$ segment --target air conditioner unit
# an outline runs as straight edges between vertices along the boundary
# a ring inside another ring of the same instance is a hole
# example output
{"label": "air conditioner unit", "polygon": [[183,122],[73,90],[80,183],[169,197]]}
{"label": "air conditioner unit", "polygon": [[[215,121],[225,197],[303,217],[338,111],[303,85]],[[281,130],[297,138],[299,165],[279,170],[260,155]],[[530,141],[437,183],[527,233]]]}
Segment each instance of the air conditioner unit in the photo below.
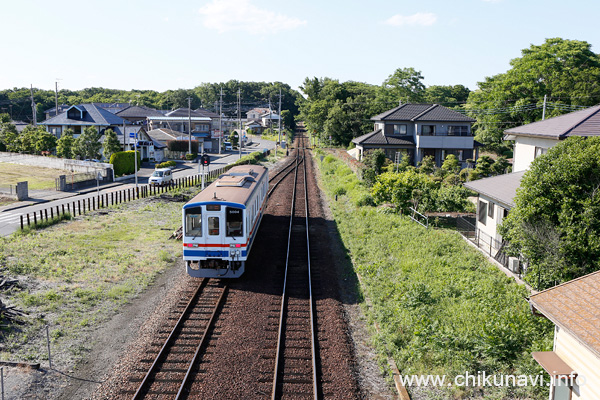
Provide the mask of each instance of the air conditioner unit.
{"label": "air conditioner unit", "polygon": [[518,258],[516,257],[509,257],[508,262],[508,268],[511,272],[516,273],[520,273],[520,262]]}

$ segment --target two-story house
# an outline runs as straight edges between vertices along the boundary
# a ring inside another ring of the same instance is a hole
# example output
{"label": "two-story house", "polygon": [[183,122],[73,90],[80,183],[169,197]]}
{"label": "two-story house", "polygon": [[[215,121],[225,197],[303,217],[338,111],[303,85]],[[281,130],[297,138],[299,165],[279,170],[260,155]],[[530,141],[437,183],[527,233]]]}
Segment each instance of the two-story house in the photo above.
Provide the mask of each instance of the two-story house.
{"label": "two-story house", "polygon": [[514,171],[519,171],[528,169],[532,161],[538,156],[547,152],[548,149],[556,145],[560,141],[572,136],[595,136],[600,135],[600,105],[582,110],[513,128],[509,129],[505,131],[505,140],[514,140]]}
{"label": "two-story house", "polygon": [[550,400],[600,400],[600,271],[598,271],[532,295],[529,300],[532,311],[536,314],[544,316],[554,323],[555,327],[553,346],[553,351],[535,352],[531,356],[551,375]]}
{"label": "two-story house", "polygon": [[[475,229],[475,234],[481,247],[485,247],[492,256],[502,248],[502,238],[498,231],[498,227],[511,208],[514,207],[514,198],[524,173],[534,159],[563,140],[571,136],[582,136],[587,137],[600,135],[600,106],[594,106],[586,109],[509,129],[505,131],[505,139],[515,141],[513,161],[513,173],[487,178],[465,183],[464,186],[478,193],[478,212]],[[519,271],[519,267],[515,265],[513,272]]]}
{"label": "two-story house", "polygon": [[409,158],[411,164],[416,165],[425,157],[430,156],[434,158],[436,165],[440,166],[449,154],[455,154],[460,162],[465,166],[468,159],[474,159],[478,157],[478,143],[474,141],[471,128],[475,120],[460,113],[437,104],[414,104],[406,103],[371,118],[374,122],[374,131],[352,140],[358,150],[357,159],[362,160],[364,152],[371,149],[382,149],[388,158],[395,160],[398,153]]}

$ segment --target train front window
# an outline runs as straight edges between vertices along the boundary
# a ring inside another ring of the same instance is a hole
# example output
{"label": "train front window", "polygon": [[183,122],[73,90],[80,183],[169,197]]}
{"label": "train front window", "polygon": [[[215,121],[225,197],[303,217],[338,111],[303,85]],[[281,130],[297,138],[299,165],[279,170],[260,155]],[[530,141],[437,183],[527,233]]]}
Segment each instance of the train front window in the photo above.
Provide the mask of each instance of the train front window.
{"label": "train front window", "polygon": [[208,217],[208,234],[212,236],[219,235],[219,217]]}
{"label": "train front window", "polygon": [[239,237],[243,236],[243,214],[242,209],[237,208],[227,207],[226,212],[226,235],[229,237]]}
{"label": "train front window", "polygon": [[185,235],[188,236],[194,236],[192,237],[202,236],[202,227],[201,223],[202,219],[202,212],[201,207],[194,207],[186,209],[185,217]]}

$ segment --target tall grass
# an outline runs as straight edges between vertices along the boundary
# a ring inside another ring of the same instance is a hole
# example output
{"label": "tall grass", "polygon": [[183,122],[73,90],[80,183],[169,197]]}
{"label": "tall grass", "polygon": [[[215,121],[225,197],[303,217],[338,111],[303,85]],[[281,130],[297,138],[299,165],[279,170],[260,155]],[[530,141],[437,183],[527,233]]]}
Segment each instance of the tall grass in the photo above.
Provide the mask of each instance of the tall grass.
{"label": "tall grass", "polygon": [[[351,257],[355,271],[360,277],[362,289],[373,305],[367,309],[368,318],[380,326],[380,333],[375,336],[375,343],[381,354],[392,355],[403,374],[442,374],[450,377],[467,372],[477,375],[478,370],[490,374],[540,374],[543,370],[533,361],[530,352],[552,349],[552,325],[547,320],[534,317],[528,309],[526,289],[508,278],[453,231],[427,229],[400,215],[367,205],[357,199],[368,198],[368,191],[344,163],[329,155],[317,154],[323,187],[328,195],[341,238]],[[508,396],[542,398],[547,397],[547,389],[538,387],[504,387],[500,388],[483,388],[484,398],[501,398]],[[473,395],[477,390],[466,388],[448,388],[448,396],[462,397]]]}

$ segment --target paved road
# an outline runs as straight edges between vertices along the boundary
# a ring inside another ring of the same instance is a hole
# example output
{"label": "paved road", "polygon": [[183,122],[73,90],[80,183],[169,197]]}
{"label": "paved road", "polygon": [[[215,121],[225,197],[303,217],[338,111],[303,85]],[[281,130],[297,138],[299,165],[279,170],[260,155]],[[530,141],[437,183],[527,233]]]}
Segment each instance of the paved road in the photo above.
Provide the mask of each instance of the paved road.
{"label": "paved road", "polygon": [[[99,190],[93,187],[78,192],[32,191],[31,198],[26,201],[0,207],[0,236],[8,236],[20,228],[20,215],[31,214],[46,209],[60,207],[74,201],[95,197],[99,191],[100,194],[115,192],[123,189],[135,187],[135,177],[122,182],[117,182],[100,186]],[[234,152],[230,151],[222,154],[211,154],[210,171],[220,168],[236,161],[240,158],[238,151]],[[173,175],[177,178],[193,175],[199,172],[199,163],[178,163]],[[262,149],[272,149],[276,146],[273,141],[255,140],[253,144],[243,149],[243,155]],[[141,168],[138,174],[138,185],[147,184],[149,177],[154,170],[153,166]]]}

